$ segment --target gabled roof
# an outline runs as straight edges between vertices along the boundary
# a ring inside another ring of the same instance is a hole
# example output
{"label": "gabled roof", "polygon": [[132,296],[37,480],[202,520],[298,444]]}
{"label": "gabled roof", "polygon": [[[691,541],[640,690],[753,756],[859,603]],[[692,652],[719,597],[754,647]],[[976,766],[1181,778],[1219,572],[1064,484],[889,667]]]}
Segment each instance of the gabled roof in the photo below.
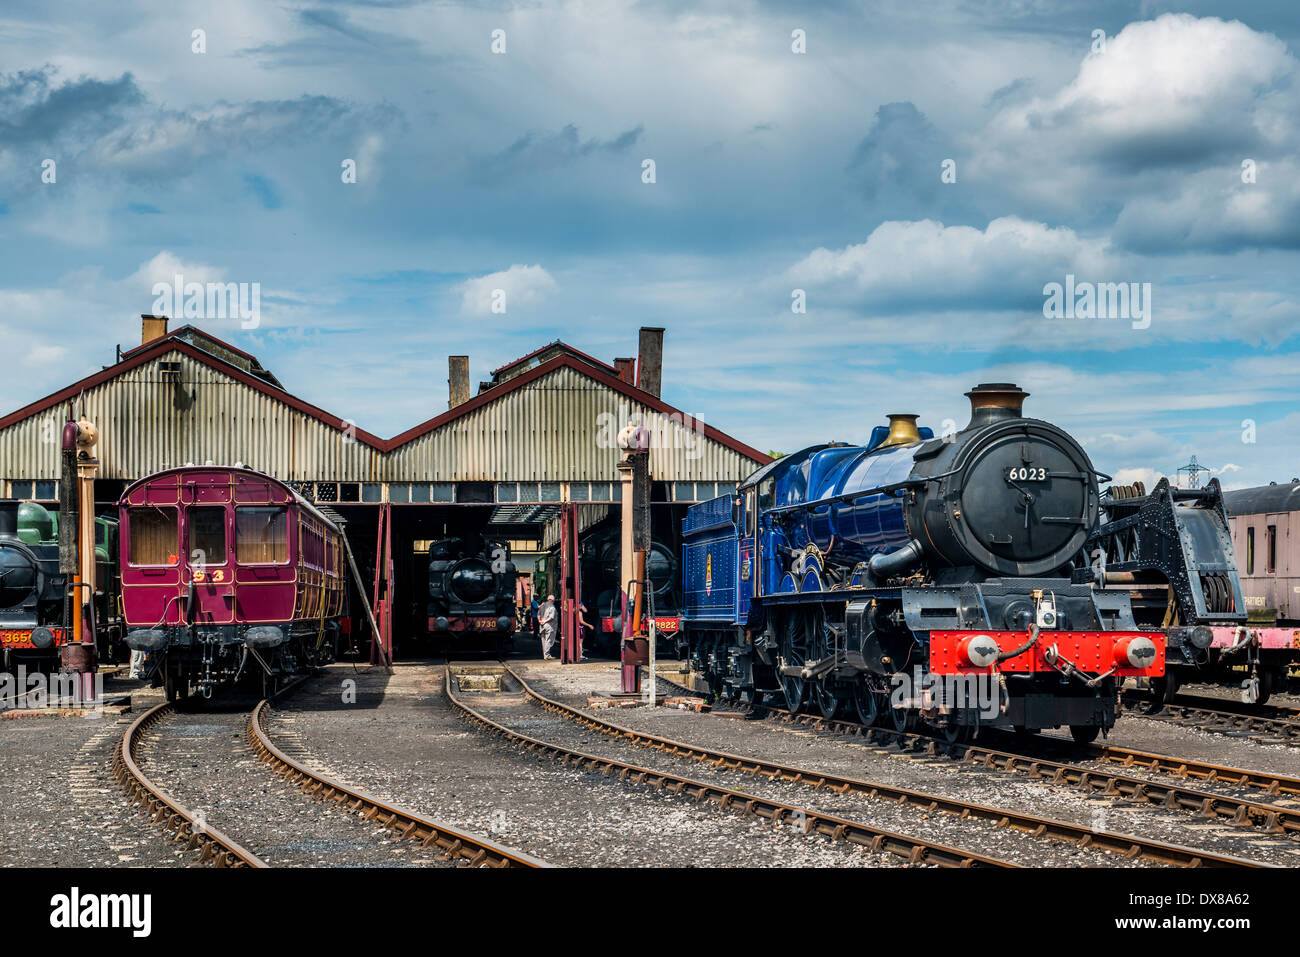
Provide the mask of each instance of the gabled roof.
{"label": "gabled roof", "polygon": [[[513,376],[448,411],[387,440],[351,425],[345,420],[300,399],[243,366],[245,362],[220,357],[218,349],[203,349],[179,334],[192,327],[187,326],[124,353],[121,361],[24,407],[0,419],[0,430],[74,399],[83,392],[100,385],[169,352],[177,351],[331,428],[351,434],[356,441],[383,453],[391,452],[561,368],[569,368],[655,412],[676,417],[683,427],[697,432],[744,457],[765,464],[770,457],[620,379],[615,368],[567,347],[539,365]],[[212,345],[229,351],[262,369],[257,359],[200,330],[194,330]],[[554,343],[529,355],[535,355],[553,347]]]}
{"label": "gabled roof", "polygon": [[593,357],[557,339],[552,342],[521,357],[505,364],[492,371],[492,382],[494,386],[527,370],[519,368],[528,364],[534,367],[562,353],[568,354],[589,364],[596,368],[614,375],[619,375],[616,367]]}
{"label": "gabled roof", "polygon": [[270,371],[264,368],[256,357],[233,346],[197,327],[187,324],[169,332],[160,337],[121,353],[123,359],[128,358],[159,341],[167,339],[184,341],[229,363],[237,366],[283,390],[282,384]]}

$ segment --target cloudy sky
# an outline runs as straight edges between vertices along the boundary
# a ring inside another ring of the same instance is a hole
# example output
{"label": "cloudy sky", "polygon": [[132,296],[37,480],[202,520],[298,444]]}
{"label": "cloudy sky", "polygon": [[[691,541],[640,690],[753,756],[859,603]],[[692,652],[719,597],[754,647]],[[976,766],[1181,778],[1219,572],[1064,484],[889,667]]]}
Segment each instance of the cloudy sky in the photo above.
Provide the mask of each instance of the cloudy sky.
{"label": "cloudy sky", "polygon": [[[1290,3],[1037,2],[625,2],[485,4],[370,0],[355,2],[68,3],[8,0],[0,18],[0,412],[10,411],[112,361],[114,344],[135,345],[157,281],[259,283],[259,325],[218,318],[189,320],[261,358],[294,393],[388,437],[446,409],[446,355],[470,353],[472,380],[556,337],[604,359],[634,354],[638,325],[667,326],[664,398],[758,448],[787,450],[829,439],[861,442],[887,411],[916,411],[932,426],[966,422],[965,391],[976,382],[1014,380],[1033,394],[1026,409],[1078,433],[1100,468],[1127,480],[1172,472],[1193,454],[1232,487],[1300,476],[1300,22]],[[1047,316],[1045,286],[1136,282],[1146,318]]]}

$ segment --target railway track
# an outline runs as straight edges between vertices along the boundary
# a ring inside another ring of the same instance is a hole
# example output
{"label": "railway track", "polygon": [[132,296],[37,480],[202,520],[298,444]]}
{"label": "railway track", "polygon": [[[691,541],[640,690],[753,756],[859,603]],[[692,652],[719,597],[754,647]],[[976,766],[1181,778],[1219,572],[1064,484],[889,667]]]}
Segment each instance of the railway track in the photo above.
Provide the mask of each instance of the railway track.
{"label": "railway track", "polygon": [[[443,860],[488,867],[549,867],[540,860],[394,806],[303,767],[277,748],[266,731],[270,701],[262,700],[248,717],[245,733],[248,746],[270,766],[307,795],[337,804],[345,811],[416,841]],[[264,868],[270,865],[258,855],[206,821],[204,814],[183,804],[140,767],[137,758],[142,740],[153,726],[176,711],[175,703],[165,702],[150,709],[129,726],[120,741],[114,759],[115,774],[133,804],[140,806],[156,824],[172,834],[174,840],[200,851],[199,861],[216,866]]]}
{"label": "railway track", "polygon": [[[902,752],[924,757],[944,756],[1010,773],[1019,773],[1101,795],[1145,802],[1272,833],[1300,834],[1300,811],[1086,767],[1068,761],[1052,760],[1047,754],[1059,755],[1079,746],[1039,736],[1034,743],[1048,751],[1036,754],[1006,751],[974,743],[952,743],[915,731],[903,731],[812,714],[792,714],[788,710],[761,705],[753,709],[769,720],[804,726],[881,745],[896,745]],[[1247,788],[1272,796],[1300,795],[1300,779],[1139,751],[1111,745],[1093,744],[1086,746],[1091,757],[1099,762],[1150,771],[1174,777]],[[661,676],[657,678],[689,696],[701,694]]]}
{"label": "railway track", "polygon": [[1247,737],[1268,744],[1284,744],[1300,748],[1300,710],[1270,706],[1247,705],[1226,699],[1208,698],[1182,698],[1177,700],[1166,704],[1159,713],[1144,713],[1145,717],[1212,732]]}
{"label": "railway track", "polygon": [[539,859],[491,842],[484,838],[429,819],[410,811],[388,803],[303,766],[275,746],[268,733],[269,700],[262,700],[248,717],[247,736],[250,747],[280,774],[313,798],[338,804],[350,813],[363,815],[366,819],[398,832],[405,838],[418,841],[426,848],[438,847],[449,858],[463,860],[471,866],[537,868],[550,866]]}
{"label": "railway track", "polygon": [[844,793],[853,793],[968,818],[983,819],[1032,836],[1113,852],[1127,858],[1188,867],[1261,867],[1266,865],[1231,856],[1215,854],[1150,839],[1107,832],[1075,824],[874,782],[806,769],[689,744],[629,728],[596,717],[540,694],[512,669],[504,665],[505,671],[518,681],[525,693],[546,709],[599,732],[672,755],[697,760],[719,768]]}
{"label": "railway track", "polygon": [[892,854],[910,863],[959,868],[1013,868],[1019,866],[1012,862],[928,840],[897,833],[861,822],[813,811],[807,808],[607,757],[594,755],[532,737],[491,719],[465,702],[453,689],[453,668],[447,667],[445,675],[445,693],[453,708],[473,725],[521,747],[526,751],[547,756],[580,770],[598,771],[627,783],[659,789],[725,810],[770,821],[774,826],[791,825],[801,827],[804,834],[819,835],[834,841],[844,841],[878,852]]}
{"label": "railway track", "polygon": [[197,813],[181,805],[142,771],[136,762],[137,749],[145,731],[174,710],[174,703],[164,702],[148,710],[129,726],[118,745],[114,761],[116,777],[127,792],[132,803],[141,806],[154,823],[172,832],[175,840],[186,842],[190,848],[200,850],[200,861],[220,867],[241,867],[264,868],[269,866],[262,859],[217,829],[205,824]]}

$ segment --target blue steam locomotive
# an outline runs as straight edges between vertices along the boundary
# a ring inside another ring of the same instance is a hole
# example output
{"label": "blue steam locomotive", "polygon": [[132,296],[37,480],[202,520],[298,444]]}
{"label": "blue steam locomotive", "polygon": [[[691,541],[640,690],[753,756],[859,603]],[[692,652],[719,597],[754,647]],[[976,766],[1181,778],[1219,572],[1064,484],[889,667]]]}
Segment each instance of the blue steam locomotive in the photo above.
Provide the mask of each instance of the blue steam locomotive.
{"label": "blue steam locomotive", "polygon": [[734,494],[691,507],[683,524],[683,633],[695,667],[722,697],[753,703],[768,694],[779,695],[792,712],[812,706],[828,717],[851,708],[863,722],[889,720],[901,731],[924,723],[954,741],[983,725],[1024,730],[1069,726],[1077,741],[1090,741],[1115,722],[1117,688],[1125,677],[1160,677],[1164,667],[1164,635],[1138,630],[1126,591],[1099,589],[1083,549],[1099,518],[1099,476],[1082,447],[1061,428],[1021,414],[1026,393],[1011,384],[982,384],[968,393],[973,412],[966,428],[938,439],[911,415],[890,415],[890,425],[876,427],[867,446],[817,445],[776,460],[747,477]]}

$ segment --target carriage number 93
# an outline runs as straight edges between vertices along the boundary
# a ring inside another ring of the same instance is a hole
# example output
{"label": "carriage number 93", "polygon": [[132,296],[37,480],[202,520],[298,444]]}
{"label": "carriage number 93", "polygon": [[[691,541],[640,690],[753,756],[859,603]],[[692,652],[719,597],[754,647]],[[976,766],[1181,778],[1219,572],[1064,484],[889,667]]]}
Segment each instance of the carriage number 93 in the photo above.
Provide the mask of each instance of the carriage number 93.
{"label": "carriage number 93", "polygon": [[1048,471],[1046,468],[1034,467],[1009,467],[1006,478],[1015,481],[1044,481],[1048,479]]}

